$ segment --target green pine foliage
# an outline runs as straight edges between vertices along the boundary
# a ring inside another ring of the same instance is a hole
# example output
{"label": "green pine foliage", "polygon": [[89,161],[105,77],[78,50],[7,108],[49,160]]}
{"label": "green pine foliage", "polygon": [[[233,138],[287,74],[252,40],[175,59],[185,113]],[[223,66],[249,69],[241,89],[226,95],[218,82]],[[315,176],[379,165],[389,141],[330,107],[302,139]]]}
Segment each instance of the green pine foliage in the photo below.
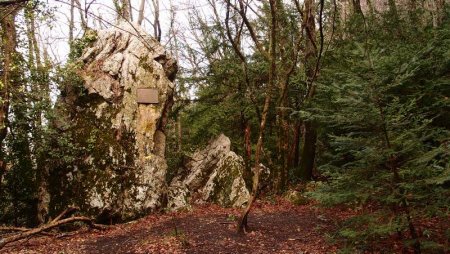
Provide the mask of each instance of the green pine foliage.
{"label": "green pine foliage", "polygon": [[[432,242],[436,235],[430,234],[426,236],[422,233],[427,229],[418,225],[418,220],[430,217],[448,218],[450,205],[450,63],[450,31],[448,26],[436,31],[413,32],[406,37],[389,39],[381,34],[374,34],[365,41],[343,39],[337,42],[337,47],[327,55],[321,75],[319,96],[311,113],[324,127],[321,139],[325,146],[319,159],[320,170],[329,180],[312,195],[326,205],[344,204],[362,210],[359,215],[345,222],[338,235],[349,245],[361,251],[384,251],[381,246],[374,243],[395,235],[403,240],[406,246],[412,246],[415,241],[422,241],[421,249],[431,248],[443,250],[443,246]],[[412,239],[411,226],[415,227],[419,239]]]}

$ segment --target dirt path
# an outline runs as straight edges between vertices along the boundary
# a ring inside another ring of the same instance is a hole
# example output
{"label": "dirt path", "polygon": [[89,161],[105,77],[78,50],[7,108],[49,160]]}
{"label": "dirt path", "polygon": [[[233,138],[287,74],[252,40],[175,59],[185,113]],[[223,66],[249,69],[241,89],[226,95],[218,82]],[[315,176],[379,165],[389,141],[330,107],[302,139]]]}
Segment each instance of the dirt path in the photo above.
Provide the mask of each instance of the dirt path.
{"label": "dirt path", "polygon": [[239,214],[239,210],[222,208],[215,206],[196,207],[193,211],[148,216],[142,219],[126,224],[117,225],[103,232],[83,230],[74,235],[62,237],[43,237],[35,238],[13,244],[6,247],[0,253],[144,253],[296,253],[335,253],[335,247],[328,244],[325,239],[324,234],[330,231],[333,223],[328,217],[312,206],[296,206],[283,202],[277,204],[263,203],[257,203],[249,219],[252,231],[244,236],[236,234],[234,221]]}

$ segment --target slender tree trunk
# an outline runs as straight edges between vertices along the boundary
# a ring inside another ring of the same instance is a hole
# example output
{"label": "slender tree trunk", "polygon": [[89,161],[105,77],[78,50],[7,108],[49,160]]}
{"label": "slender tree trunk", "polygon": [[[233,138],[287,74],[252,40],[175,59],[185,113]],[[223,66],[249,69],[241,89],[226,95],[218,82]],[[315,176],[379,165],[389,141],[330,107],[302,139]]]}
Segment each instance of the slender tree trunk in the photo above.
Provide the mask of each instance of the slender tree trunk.
{"label": "slender tree trunk", "polygon": [[265,99],[261,119],[258,139],[255,153],[255,157],[254,176],[252,190],[247,206],[243,212],[238,224],[238,232],[242,233],[248,230],[248,216],[255,200],[257,196],[259,184],[259,180],[261,171],[260,161],[263,148],[263,141],[267,118],[271,100],[271,89],[273,89],[275,84],[276,72],[276,36],[277,18],[276,20],[277,9],[276,11],[277,0],[269,0],[270,6],[271,19],[270,38],[269,59],[270,63],[269,72],[269,83],[266,89]]}
{"label": "slender tree trunk", "polygon": [[183,133],[182,128],[181,118],[179,115],[176,120],[177,132],[177,143],[178,143],[177,147],[177,151],[180,153],[182,150],[182,137]]}
{"label": "slender tree trunk", "polygon": [[137,23],[141,26],[144,19],[144,14],[145,4],[146,0],[141,0],[139,9],[138,14],[138,18]]}
{"label": "slender tree trunk", "polygon": [[129,0],[121,0],[122,6],[121,5],[121,10],[122,18],[128,21],[132,21],[131,10],[131,5]]}
{"label": "slender tree trunk", "polygon": [[153,25],[154,31],[154,37],[159,41],[161,41],[161,29],[159,16],[160,14],[159,0],[152,0],[154,11],[154,21]]}
{"label": "slender tree trunk", "polygon": [[70,10],[69,27],[69,46],[72,47],[72,45],[74,37],[74,14],[75,4],[75,0],[71,0],[70,5]]}
{"label": "slender tree trunk", "polygon": [[287,94],[288,82],[287,77],[282,77],[279,83],[280,91],[280,98],[277,107],[278,108],[277,113],[278,137],[279,153],[279,160],[281,163],[281,167],[277,171],[275,177],[275,186],[274,186],[276,190],[283,190],[287,183],[289,150],[289,129],[286,110],[287,108]]}
{"label": "slender tree trunk", "polygon": [[131,8],[130,1],[128,0],[113,0],[114,4],[114,5],[116,9],[118,20],[122,19],[128,21],[132,21],[131,16]]}
{"label": "slender tree trunk", "polygon": [[34,79],[31,85],[31,90],[36,91],[33,97],[33,104],[35,114],[32,123],[33,146],[36,159],[36,178],[38,186],[37,201],[37,220],[40,225],[46,222],[49,214],[49,208],[50,198],[48,182],[49,176],[49,169],[47,159],[46,161],[47,155],[44,151],[43,146],[45,142],[43,133],[44,127],[45,110],[50,106],[50,92],[49,85],[47,81],[48,71],[41,61],[41,53],[39,44],[36,35],[38,31],[36,28],[35,21],[34,10],[28,8],[26,11],[27,16],[26,21],[28,29],[27,34],[29,43],[29,47],[33,52],[29,54],[29,66],[31,66],[30,71]]}
{"label": "slender tree trunk", "polygon": [[248,216],[252,207],[253,203],[256,198],[259,185],[259,179],[261,170],[260,163],[261,155],[263,147],[263,139],[267,118],[269,108],[271,99],[270,92],[266,93],[265,101],[262,114],[262,119],[260,125],[259,135],[255,155],[255,161],[253,183],[252,188],[252,192],[246,208],[245,209],[242,215],[238,225],[238,233],[242,233],[248,230]]}
{"label": "slender tree trunk", "polygon": [[[8,117],[10,102],[10,92],[12,81],[14,74],[13,66],[14,64],[14,57],[16,50],[17,42],[17,38],[15,24],[15,17],[18,10],[12,10],[10,14],[2,17],[0,20],[1,50],[2,59],[0,61],[2,72],[0,72],[0,148],[0,187],[3,177],[3,176],[6,171],[5,151],[3,142],[6,137],[8,128]],[[16,8],[12,6],[8,8]]]}
{"label": "slender tree trunk", "polygon": [[252,155],[251,138],[251,129],[248,119],[245,123],[244,140],[244,149],[246,158],[245,160],[249,163],[250,163]]}
{"label": "slender tree trunk", "polygon": [[300,158],[299,172],[297,176],[301,179],[306,180],[311,180],[313,175],[313,170],[315,161],[316,145],[317,135],[316,130],[314,124],[310,121],[305,121],[303,125],[303,138],[302,149],[301,153]]}
{"label": "slender tree trunk", "polygon": [[132,21],[134,20],[133,17],[132,7],[131,2],[130,0],[126,0],[129,14],[129,20]]}
{"label": "slender tree trunk", "polygon": [[294,154],[290,157],[292,157],[292,168],[296,168],[295,169],[299,166],[300,145],[301,128],[301,124],[300,123],[296,123],[295,125],[294,136],[292,152]]}
{"label": "slender tree trunk", "polygon": [[79,11],[79,14],[80,16],[82,29],[85,31],[87,30],[87,23],[85,18],[84,11],[85,9],[81,7],[80,0],[75,0],[75,2]]}

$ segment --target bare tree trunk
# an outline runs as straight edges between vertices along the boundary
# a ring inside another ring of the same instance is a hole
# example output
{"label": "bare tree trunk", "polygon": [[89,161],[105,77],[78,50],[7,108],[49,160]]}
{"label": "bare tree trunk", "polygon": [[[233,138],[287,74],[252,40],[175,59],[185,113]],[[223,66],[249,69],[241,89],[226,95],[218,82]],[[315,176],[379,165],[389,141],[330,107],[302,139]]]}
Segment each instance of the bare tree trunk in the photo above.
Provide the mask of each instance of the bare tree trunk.
{"label": "bare tree trunk", "polygon": [[133,21],[133,17],[132,8],[131,1],[129,0],[125,0],[127,3],[128,10],[129,16],[129,21]]}
{"label": "bare tree trunk", "polygon": [[71,0],[70,5],[70,10],[69,27],[69,46],[71,47],[74,37],[74,16],[75,0]]}
{"label": "bare tree trunk", "polygon": [[261,170],[260,161],[262,151],[263,147],[263,140],[264,132],[266,124],[268,112],[270,105],[271,96],[270,95],[270,91],[266,91],[266,94],[264,106],[262,114],[262,119],[260,125],[259,135],[255,155],[255,162],[253,183],[252,188],[252,192],[249,200],[247,206],[243,212],[238,225],[238,232],[243,233],[248,230],[248,216],[252,207],[253,203],[256,198],[259,185],[259,179]]}
{"label": "bare tree trunk", "polygon": [[39,224],[45,223],[48,217],[49,211],[50,196],[48,188],[49,171],[48,164],[46,160],[47,154],[45,154],[41,148],[44,142],[43,129],[43,121],[45,113],[44,109],[50,104],[50,92],[49,85],[47,81],[48,72],[42,63],[41,58],[40,47],[36,35],[37,31],[35,23],[35,15],[34,10],[26,8],[26,21],[28,29],[27,34],[29,43],[29,47],[33,51],[29,56],[29,66],[31,66],[30,71],[37,79],[31,83],[32,89],[34,91],[40,91],[37,93],[38,97],[34,100],[35,112],[33,124],[34,127],[32,133],[33,137],[33,147],[36,152],[36,178],[38,185],[37,202],[37,220]]}
{"label": "bare tree trunk", "polygon": [[276,71],[276,50],[277,40],[276,36],[277,18],[276,19],[277,11],[277,0],[269,0],[271,17],[270,38],[269,59],[270,63],[269,74],[269,83],[266,89],[265,99],[260,126],[258,139],[255,153],[255,157],[254,176],[252,190],[247,206],[243,212],[238,225],[238,232],[242,233],[248,230],[248,216],[258,193],[259,181],[261,170],[260,161],[261,155],[263,148],[263,141],[264,135],[271,98],[271,90],[275,87]]}
{"label": "bare tree trunk", "polygon": [[138,18],[137,23],[141,26],[144,19],[144,14],[145,4],[146,0],[141,0],[139,9],[138,14]]}
{"label": "bare tree trunk", "polygon": [[311,180],[313,175],[313,170],[315,161],[316,145],[317,135],[316,130],[314,124],[310,121],[305,121],[303,125],[303,138],[302,149],[300,159],[299,171],[297,176],[302,179],[307,180]]}
{"label": "bare tree trunk", "polygon": [[294,134],[294,138],[292,152],[293,153],[292,158],[292,166],[293,168],[297,168],[299,165],[300,146],[300,141],[301,125],[300,123],[296,123],[295,126]]}
{"label": "bare tree trunk", "polygon": [[9,15],[3,16],[0,20],[0,27],[1,43],[0,43],[2,59],[0,63],[1,65],[2,72],[0,72],[0,82],[1,80],[0,89],[0,184],[1,184],[3,176],[6,171],[6,164],[3,146],[3,142],[7,134],[8,122],[8,117],[10,102],[10,92],[13,73],[14,57],[16,50],[17,42],[17,38],[15,24],[15,17],[18,11],[15,5],[7,7],[12,9]]}
{"label": "bare tree trunk", "polygon": [[154,11],[154,21],[153,25],[154,31],[154,37],[159,41],[161,41],[161,29],[159,17],[160,13],[159,0],[152,0]]}
{"label": "bare tree trunk", "polygon": [[75,2],[78,8],[80,16],[82,29],[83,29],[85,32],[87,28],[87,24],[83,11],[84,13],[83,9],[84,11],[85,9],[81,7],[80,0],[75,0]]}
{"label": "bare tree trunk", "polygon": [[245,156],[245,160],[248,164],[251,160],[252,155],[251,138],[251,130],[250,125],[248,119],[245,123],[244,138],[244,146]]}
{"label": "bare tree trunk", "polygon": [[288,147],[289,141],[289,131],[286,111],[287,105],[287,80],[280,80],[280,97],[277,104],[277,115],[278,137],[278,154],[279,152],[278,160],[281,162],[282,166],[277,169],[274,173],[274,188],[277,190],[281,190],[285,187],[287,180],[287,175],[288,167],[287,163],[289,155]]}
{"label": "bare tree trunk", "polygon": [[120,2],[119,4],[119,0],[114,0],[114,4],[118,15],[118,19],[123,19],[127,21],[131,21],[131,6],[129,0],[120,0]]}

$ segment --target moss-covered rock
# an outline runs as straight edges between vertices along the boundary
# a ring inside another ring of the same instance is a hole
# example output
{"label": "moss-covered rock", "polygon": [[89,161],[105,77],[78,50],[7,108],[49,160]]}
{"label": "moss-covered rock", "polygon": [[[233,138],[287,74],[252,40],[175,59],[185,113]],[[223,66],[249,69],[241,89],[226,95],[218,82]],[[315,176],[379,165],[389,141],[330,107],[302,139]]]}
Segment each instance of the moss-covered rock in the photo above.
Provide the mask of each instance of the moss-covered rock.
{"label": "moss-covered rock", "polygon": [[[173,79],[177,69],[175,62],[158,42],[137,25],[132,26],[125,21],[114,27],[104,30],[97,31],[95,40],[91,40],[76,63],[77,68],[73,73],[79,76],[67,80],[80,80],[80,82],[66,84],[57,103],[60,115],[54,124],[60,127],[61,135],[68,142],[61,143],[58,136],[55,143],[60,149],[68,149],[72,159],[62,161],[55,158],[58,163],[53,164],[50,191],[52,195],[52,208],[58,211],[69,205],[78,205],[83,213],[111,219],[115,218],[121,220],[131,219],[160,206],[165,187],[166,162],[164,157],[165,143],[164,130],[167,116],[173,102]],[[137,88],[153,88],[158,90],[159,104],[137,104]]]}
{"label": "moss-covered rock", "polygon": [[243,158],[239,156],[230,150],[231,144],[230,139],[222,134],[217,138],[209,143],[205,149],[195,152],[185,166],[185,170],[180,170],[188,173],[186,174],[180,174],[173,179],[169,187],[168,200],[169,208],[174,210],[188,206],[190,202],[201,203],[210,202],[229,207],[232,206],[238,207],[242,206],[248,201],[249,193],[243,178],[243,174],[245,167]]}

